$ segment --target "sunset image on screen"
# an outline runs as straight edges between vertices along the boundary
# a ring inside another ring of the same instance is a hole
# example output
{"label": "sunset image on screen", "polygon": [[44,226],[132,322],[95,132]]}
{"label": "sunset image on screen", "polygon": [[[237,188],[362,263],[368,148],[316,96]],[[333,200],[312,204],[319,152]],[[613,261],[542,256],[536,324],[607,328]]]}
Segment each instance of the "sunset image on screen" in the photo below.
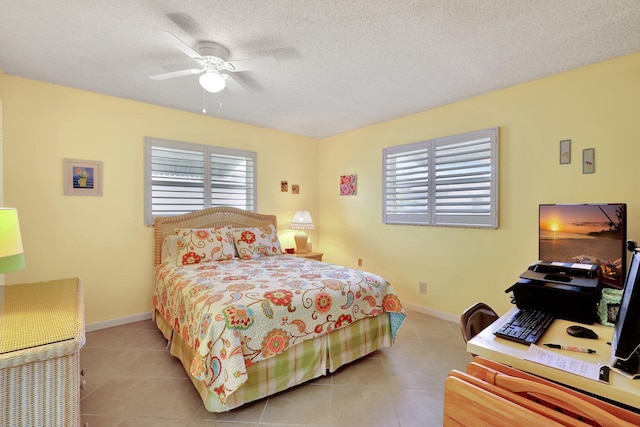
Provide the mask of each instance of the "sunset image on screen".
{"label": "sunset image on screen", "polygon": [[626,208],[624,204],[585,204],[583,205],[540,205],[539,220],[539,259],[544,261],[561,262],[572,262],[594,264],[600,265],[603,281],[609,281],[616,286],[622,284],[621,279],[624,275],[625,238],[625,228]]}

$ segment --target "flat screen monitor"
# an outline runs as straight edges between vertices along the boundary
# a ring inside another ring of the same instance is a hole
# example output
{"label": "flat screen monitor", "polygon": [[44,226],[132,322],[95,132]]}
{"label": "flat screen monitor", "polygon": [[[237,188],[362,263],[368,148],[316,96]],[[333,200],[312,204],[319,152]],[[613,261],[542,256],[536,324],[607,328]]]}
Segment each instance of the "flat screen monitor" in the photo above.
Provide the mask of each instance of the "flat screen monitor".
{"label": "flat screen monitor", "polygon": [[539,257],[540,261],[559,262],[565,262],[600,265],[601,282],[605,285],[616,288],[622,288],[626,271],[626,255],[627,209],[625,203],[601,203],[597,204],[540,204],[539,209]]}
{"label": "flat screen monitor", "polygon": [[634,248],[626,281],[623,288],[622,295],[617,318],[614,328],[614,333],[612,339],[612,367],[616,368],[633,377],[639,377],[640,347],[640,253]]}

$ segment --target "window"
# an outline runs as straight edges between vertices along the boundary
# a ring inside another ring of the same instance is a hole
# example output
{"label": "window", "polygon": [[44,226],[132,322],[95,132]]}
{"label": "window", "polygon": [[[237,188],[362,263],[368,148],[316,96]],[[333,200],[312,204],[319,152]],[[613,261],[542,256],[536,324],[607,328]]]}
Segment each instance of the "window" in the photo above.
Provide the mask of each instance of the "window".
{"label": "window", "polygon": [[455,226],[498,228],[498,167],[498,128],[489,129],[383,149],[383,222],[389,224],[401,224]]}
{"label": "window", "polygon": [[171,141],[146,137],[145,142],[145,224],[152,225],[156,217],[176,215],[215,206],[228,206],[255,212],[257,208],[255,199],[256,189],[256,153],[246,151]]}

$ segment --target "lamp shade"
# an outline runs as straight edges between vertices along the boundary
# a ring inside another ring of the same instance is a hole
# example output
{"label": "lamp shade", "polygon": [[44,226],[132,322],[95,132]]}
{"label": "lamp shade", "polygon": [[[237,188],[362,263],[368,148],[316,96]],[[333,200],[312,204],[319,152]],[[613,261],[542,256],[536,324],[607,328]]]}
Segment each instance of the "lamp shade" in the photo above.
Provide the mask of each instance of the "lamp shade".
{"label": "lamp shade", "polygon": [[314,224],[310,214],[308,211],[297,211],[294,216],[289,228],[290,230],[299,230],[294,236],[296,247],[298,253],[303,253],[308,252],[307,245],[308,237],[304,230],[310,230],[314,229]]}
{"label": "lamp shade", "polygon": [[308,211],[297,211],[294,216],[289,228],[292,230],[310,230],[314,229],[314,224],[310,214]]}
{"label": "lamp shade", "polygon": [[219,92],[225,88],[226,84],[224,77],[215,70],[210,70],[203,74],[199,78],[199,82],[202,87],[207,91],[213,93]]}
{"label": "lamp shade", "polygon": [[10,272],[24,268],[25,264],[20,230],[17,211],[15,208],[0,208],[0,273]]}

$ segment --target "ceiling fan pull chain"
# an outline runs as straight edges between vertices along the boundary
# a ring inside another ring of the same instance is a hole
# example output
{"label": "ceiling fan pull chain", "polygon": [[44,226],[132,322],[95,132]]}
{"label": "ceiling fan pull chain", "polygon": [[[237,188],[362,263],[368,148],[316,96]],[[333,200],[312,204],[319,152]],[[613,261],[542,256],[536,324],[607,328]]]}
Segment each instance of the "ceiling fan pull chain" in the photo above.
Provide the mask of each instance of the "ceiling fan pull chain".
{"label": "ceiling fan pull chain", "polygon": [[206,114],[206,91],[203,87],[203,106],[202,113],[205,114]]}

